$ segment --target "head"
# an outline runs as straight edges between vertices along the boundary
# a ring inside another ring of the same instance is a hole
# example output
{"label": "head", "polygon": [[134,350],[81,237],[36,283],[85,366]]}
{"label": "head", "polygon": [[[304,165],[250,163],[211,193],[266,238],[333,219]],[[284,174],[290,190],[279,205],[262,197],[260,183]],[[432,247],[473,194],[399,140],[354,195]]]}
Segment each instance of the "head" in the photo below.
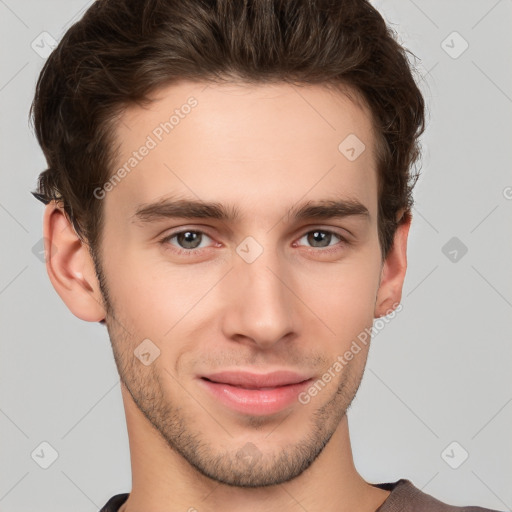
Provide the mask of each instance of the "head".
{"label": "head", "polygon": [[[342,363],[339,359],[378,317],[390,313],[399,304],[406,267],[406,246],[417,173],[412,169],[420,154],[418,140],[424,129],[424,104],[404,50],[369,1],[313,1],[256,0],[240,2],[97,0],[67,32],[45,64],[38,81],[32,111],[36,133],[49,165],[41,174],[35,196],[47,203],[44,226],[48,246],[47,267],[52,283],[73,313],[83,320],[105,322],[131,414],[156,428],[164,441],[201,473],[229,485],[260,486],[286,481],[301,473],[315,460],[338,427],[356,393],[363,374],[369,343],[361,343],[358,352]],[[295,401],[283,409],[263,414],[232,409],[216,399],[204,385],[206,375],[236,368],[261,373],[283,368],[325,385],[311,400]],[[143,363],[140,352],[151,354]]]}

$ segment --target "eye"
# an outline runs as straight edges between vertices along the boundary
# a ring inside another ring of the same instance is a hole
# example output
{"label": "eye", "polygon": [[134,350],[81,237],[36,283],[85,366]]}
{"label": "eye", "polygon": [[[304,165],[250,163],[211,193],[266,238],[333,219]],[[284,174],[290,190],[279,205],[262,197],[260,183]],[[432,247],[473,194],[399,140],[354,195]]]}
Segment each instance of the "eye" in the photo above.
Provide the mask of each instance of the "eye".
{"label": "eye", "polygon": [[[169,234],[159,241],[167,249],[172,246],[170,249],[181,255],[193,255],[212,245],[212,238],[202,231],[198,230],[189,229]],[[303,245],[303,240],[312,247],[313,252],[319,252],[324,253],[337,251],[349,242],[344,237],[333,231],[321,229],[315,229],[304,234],[293,246]],[[320,252],[319,249],[325,249]]]}
{"label": "eye", "polygon": [[321,248],[330,247],[338,245],[339,241],[344,243],[348,243],[346,239],[333,231],[318,229],[307,232],[299,239],[299,242],[305,239],[312,247],[317,248]]}
{"label": "eye", "polygon": [[[179,253],[190,252],[196,249],[201,249],[208,246],[208,244],[203,244],[205,239],[212,239],[202,231],[194,230],[182,230],[184,231],[177,232],[167,236],[161,240],[161,244],[170,244],[177,248]],[[176,243],[172,242],[174,239]]]}

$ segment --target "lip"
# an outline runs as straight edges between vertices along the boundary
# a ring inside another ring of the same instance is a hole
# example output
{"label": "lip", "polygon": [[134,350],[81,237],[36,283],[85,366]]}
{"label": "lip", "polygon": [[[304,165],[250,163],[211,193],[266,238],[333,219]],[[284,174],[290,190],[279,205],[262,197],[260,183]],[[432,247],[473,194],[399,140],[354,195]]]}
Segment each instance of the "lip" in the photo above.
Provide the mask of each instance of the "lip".
{"label": "lip", "polygon": [[199,382],[210,394],[215,399],[231,409],[245,414],[262,415],[274,414],[298,402],[297,395],[309,385],[312,380],[310,376],[301,374],[291,371],[277,371],[264,374],[236,371],[224,371],[212,374],[199,376]]}

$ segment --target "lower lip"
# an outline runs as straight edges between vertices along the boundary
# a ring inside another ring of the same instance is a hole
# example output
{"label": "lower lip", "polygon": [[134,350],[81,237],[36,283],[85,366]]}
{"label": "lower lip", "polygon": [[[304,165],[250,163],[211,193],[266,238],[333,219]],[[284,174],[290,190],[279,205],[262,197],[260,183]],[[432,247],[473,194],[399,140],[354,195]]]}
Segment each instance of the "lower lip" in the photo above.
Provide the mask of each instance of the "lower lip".
{"label": "lower lip", "polygon": [[199,379],[201,383],[205,386],[214,397],[222,403],[230,408],[243,413],[261,415],[277,413],[294,403],[298,402],[298,394],[302,392],[310,383],[312,379],[300,383],[264,389],[247,389],[226,384],[214,382],[203,379]]}

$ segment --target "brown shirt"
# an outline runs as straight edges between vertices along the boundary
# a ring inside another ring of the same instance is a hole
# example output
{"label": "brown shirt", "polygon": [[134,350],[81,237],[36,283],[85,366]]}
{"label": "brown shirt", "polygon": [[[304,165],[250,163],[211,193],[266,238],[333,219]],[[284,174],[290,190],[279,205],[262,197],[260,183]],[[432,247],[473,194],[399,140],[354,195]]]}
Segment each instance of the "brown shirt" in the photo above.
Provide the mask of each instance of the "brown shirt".
{"label": "brown shirt", "polygon": [[[391,483],[371,484],[377,487],[391,492],[386,501],[374,512],[500,512],[495,510],[474,506],[467,506],[461,507],[448,505],[423,492],[417,488],[408,479],[402,479]],[[124,493],[113,496],[99,512],[118,512],[121,505],[128,499],[129,493]]]}
{"label": "brown shirt", "polygon": [[423,492],[412,484],[412,482],[406,479],[401,479],[392,483],[372,484],[375,486],[385,490],[390,490],[391,493],[382,505],[375,512],[498,512],[498,511],[476,506],[464,506],[462,507],[449,505],[438,500],[430,495]]}

